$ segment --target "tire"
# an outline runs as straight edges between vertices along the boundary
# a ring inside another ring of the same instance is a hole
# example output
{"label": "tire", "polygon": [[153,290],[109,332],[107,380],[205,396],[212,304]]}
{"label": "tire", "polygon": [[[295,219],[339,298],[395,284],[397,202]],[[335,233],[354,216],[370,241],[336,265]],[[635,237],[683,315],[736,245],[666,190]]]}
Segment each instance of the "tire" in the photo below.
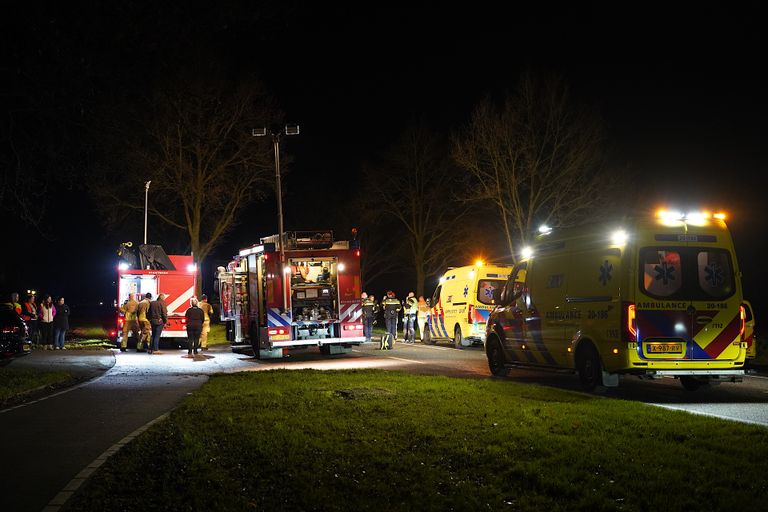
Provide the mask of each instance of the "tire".
{"label": "tire", "polygon": [[681,376],[679,379],[682,386],[685,390],[692,392],[696,391],[706,384],[703,381],[692,376]]}
{"label": "tire", "polygon": [[506,362],[504,354],[498,339],[494,337],[490,339],[486,345],[486,352],[489,368],[493,376],[500,377],[507,377],[510,369],[505,366]]}
{"label": "tire", "polygon": [[460,326],[456,325],[454,331],[453,343],[455,348],[459,349],[463,348],[465,342],[461,330]]}
{"label": "tire", "polygon": [[434,341],[431,336],[431,332],[428,326],[425,330],[423,340],[423,344],[430,345],[434,345]]}
{"label": "tire", "polygon": [[582,387],[587,391],[592,391],[597,387],[602,385],[602,366],[599,355],[594,347],[591,343],[587,343],[584,347],[580,349],[577,355],[577,368]]}

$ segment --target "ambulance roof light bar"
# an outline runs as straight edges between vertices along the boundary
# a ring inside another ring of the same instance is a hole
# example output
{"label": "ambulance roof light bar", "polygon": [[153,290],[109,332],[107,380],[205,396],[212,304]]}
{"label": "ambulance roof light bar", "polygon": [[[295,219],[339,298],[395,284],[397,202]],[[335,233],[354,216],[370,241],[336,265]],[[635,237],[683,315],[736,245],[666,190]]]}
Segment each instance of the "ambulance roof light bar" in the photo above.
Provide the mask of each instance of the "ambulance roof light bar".
{"label": "ambulance roof light bar", "polygon": [[720,220],[726,220],[726,214],[722,212],[718,212],[713,214],[705,210],[699,211],[684,212],[661,209],[656,212],[656,216],[666,221],[677,220],[682,220],[698,222],[702,222],[708,219],[713,218]]}

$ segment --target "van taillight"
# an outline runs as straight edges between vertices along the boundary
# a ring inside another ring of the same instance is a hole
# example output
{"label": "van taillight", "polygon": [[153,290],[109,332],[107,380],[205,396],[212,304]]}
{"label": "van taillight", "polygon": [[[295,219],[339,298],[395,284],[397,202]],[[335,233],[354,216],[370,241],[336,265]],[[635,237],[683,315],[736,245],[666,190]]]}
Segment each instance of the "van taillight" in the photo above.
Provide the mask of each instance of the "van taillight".
{"label": "van taillight", "polygon": [[468,307],[468,314],[467,321],[468,323],[472,323],[474,322],[473,313],[474,309],[474,305],[472,304],[471,303]]}
{"label": "van taillight", "polygon": [[637,336],[636,307],[634,303],[626,302],[623,303],[622,318],[622,337],[624,342],[637,342]]}
{"label": "van taillight", "polygon": [[744,340],[745,330],[746,317],[746,313],[745,306],[742,304],[739,309],[740,311],[740,337],[742,341]]}

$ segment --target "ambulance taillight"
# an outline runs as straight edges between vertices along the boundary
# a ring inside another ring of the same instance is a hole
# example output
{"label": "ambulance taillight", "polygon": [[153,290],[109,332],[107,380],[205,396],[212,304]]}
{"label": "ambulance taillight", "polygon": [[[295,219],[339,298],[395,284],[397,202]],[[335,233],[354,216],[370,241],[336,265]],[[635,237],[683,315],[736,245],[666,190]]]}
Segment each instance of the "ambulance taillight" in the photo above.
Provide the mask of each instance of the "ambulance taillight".
{"label": "ambulance taillight", "polygon": [[746,319],[746,310],[744,305],[743,304],[739,306],[740,322],[740,338],[743,342],[744,340],[745,335]]}
{"label": "ambulance taillight", "polygon": [[628,302],[623,302],[622,317],[622,337],[624,342],[637,342],[636,307],[634,303]]}
{"label": "ambulance taillight", "polygon": [[467,317],[467,322],[471,324],[472,323],[474,322],[474,314],[473,316],[474,310],[474,306],[473,304],[469,304],[467,312],[468,316]]}

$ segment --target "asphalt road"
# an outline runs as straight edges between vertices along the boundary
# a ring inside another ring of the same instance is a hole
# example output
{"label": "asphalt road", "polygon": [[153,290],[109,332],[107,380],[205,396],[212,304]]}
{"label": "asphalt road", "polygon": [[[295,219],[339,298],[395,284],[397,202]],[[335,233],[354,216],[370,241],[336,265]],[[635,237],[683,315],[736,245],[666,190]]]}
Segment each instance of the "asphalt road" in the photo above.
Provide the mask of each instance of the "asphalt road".
{"label": "asphalt road", "polygon": [[[53,507],[46,508],[77,474],[111,447],[142,426],[170,410],[206,381],[208,375],[224,372],[311,368],[320,369],[380,368],[432,375],[443,375],[467,378],[491,378],[481,346],[458,350],[446,345],[427,346],[397,344],[393,351],[379,351],[376,345],[358,347],[350,354],[329,357],[320,355],[317,349],[296,352],[283,360],[261,361],[244,355],[234,354],[224,347],[212,350],[196,360],[185,359],[182,352],[174,351],[152,356],[134,353],[35,353],[12,364],[20,366],[67,367],[86,376],[106,371],[103,375],[74,388],[39,401],[0,412],[0,433],[4,442],[2,475],[0,479],[0,510],[26,511],[57,510]],[[691,393],[685,390],[675,380],[644,381],[634,378],[623,379],[619,387],[602,390],[599,394],[612,398],[636,401],[768,426],[768,377],[748,376],[743,383],[721,385]],[[579,382],[574,374],[513,369],[506,380],[534,385],[543,385],[579,391]]]}

